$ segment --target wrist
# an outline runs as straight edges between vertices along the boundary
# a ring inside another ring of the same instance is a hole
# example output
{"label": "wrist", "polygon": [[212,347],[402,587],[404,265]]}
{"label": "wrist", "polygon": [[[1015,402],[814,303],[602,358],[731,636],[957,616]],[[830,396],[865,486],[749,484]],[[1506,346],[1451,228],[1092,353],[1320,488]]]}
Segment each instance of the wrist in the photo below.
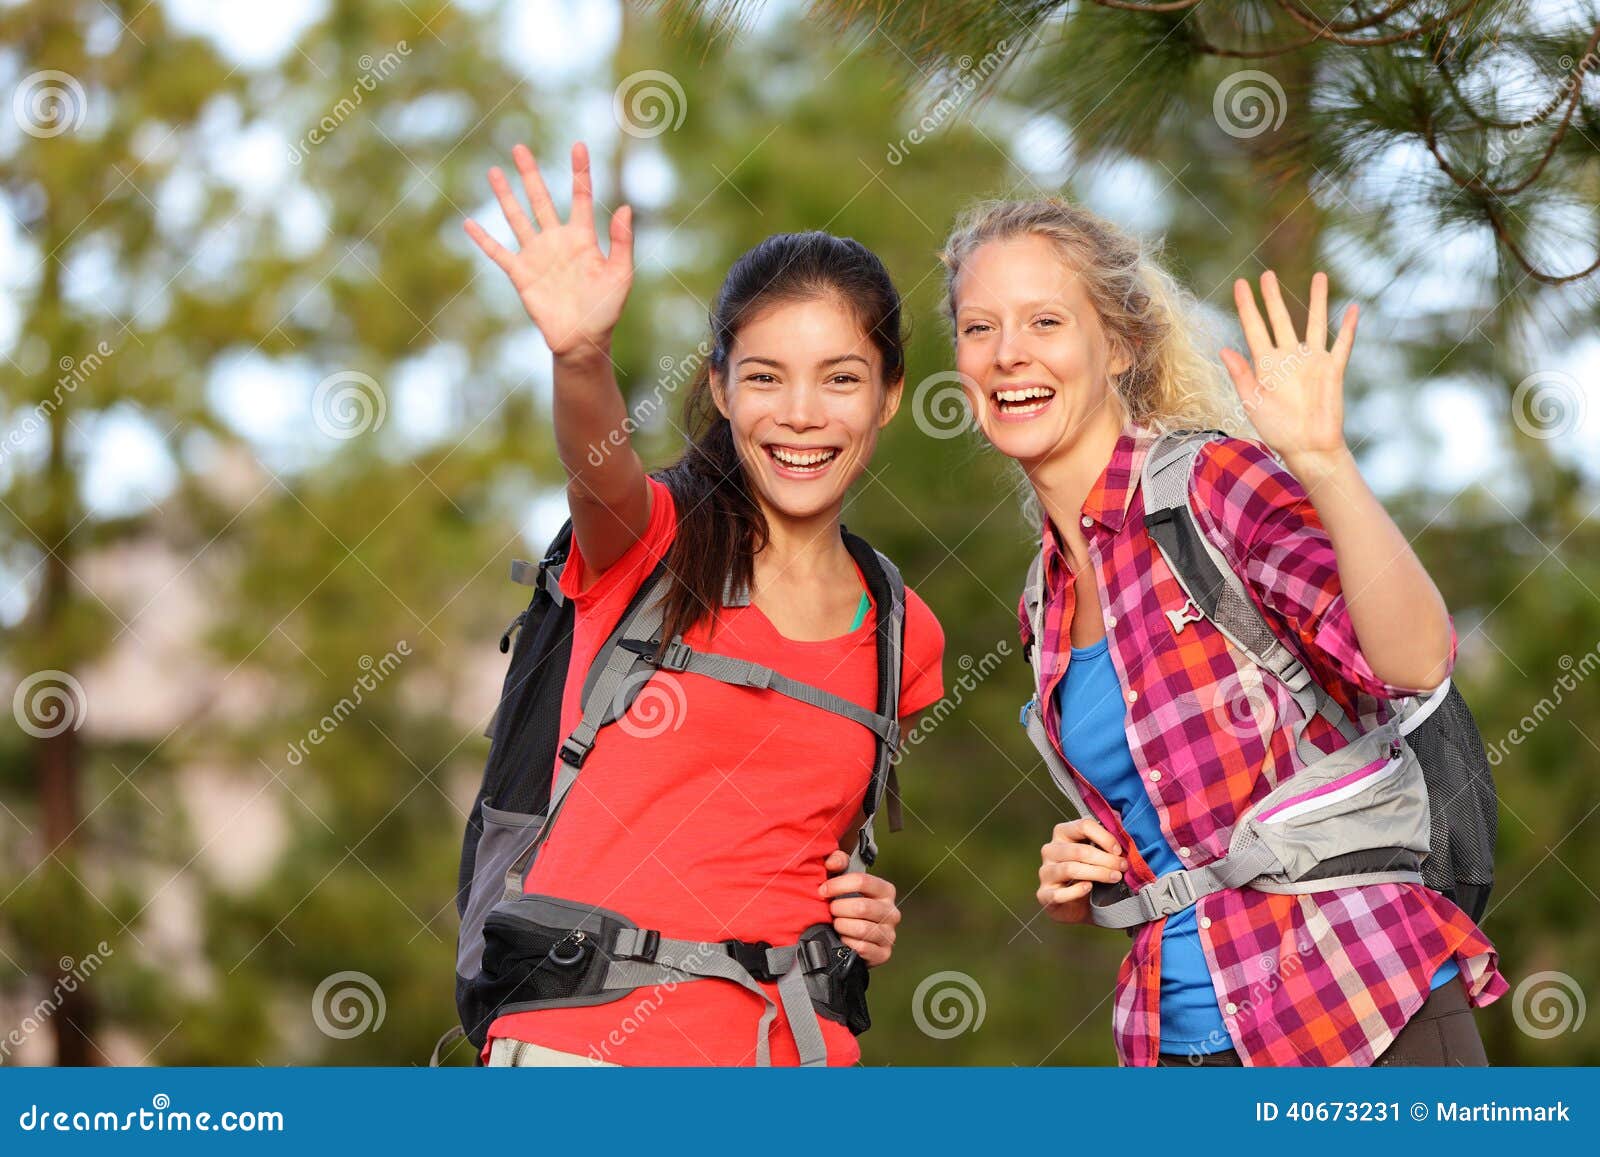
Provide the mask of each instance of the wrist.
{"label": "wrist", "polygon": [[1337,447],[1314,450],[1303,450],[1283,455],[1285,464],[1306,489],[1355,468],[1354,456],[1345,443],[1341,441]]}
{"label": "wrist", "polygon": [[586,339],[570,348],[552,352],[554,365],[558,370],[589,371],[603,367],[609,369],[612,363],[610,336],[597,339]]}

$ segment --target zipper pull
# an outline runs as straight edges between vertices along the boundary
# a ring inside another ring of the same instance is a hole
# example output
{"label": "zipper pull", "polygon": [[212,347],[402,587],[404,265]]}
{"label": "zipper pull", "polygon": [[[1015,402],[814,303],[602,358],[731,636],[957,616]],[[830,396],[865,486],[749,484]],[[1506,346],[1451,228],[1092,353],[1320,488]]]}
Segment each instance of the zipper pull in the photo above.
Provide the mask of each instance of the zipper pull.
{"label": "zipper pull", "polygon": [[528,612],[525,608],[513,620],[499,640],[499,649],[501,653],[507,653],[510,649],[513,633],[519,630],[526,618]]}

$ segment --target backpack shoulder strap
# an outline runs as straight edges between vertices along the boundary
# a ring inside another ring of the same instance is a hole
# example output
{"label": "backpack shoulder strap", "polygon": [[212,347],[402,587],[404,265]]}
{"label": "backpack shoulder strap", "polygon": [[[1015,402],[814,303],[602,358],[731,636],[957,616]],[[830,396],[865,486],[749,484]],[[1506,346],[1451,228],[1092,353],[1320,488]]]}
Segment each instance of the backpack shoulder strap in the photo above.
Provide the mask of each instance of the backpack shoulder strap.
{"label": "backpack shoulder strap", "polygon": [[878,611],[875,632],[878,674],[877,716],[894,722],[893,738],[879,735],[873,769],[863,804],[864,821],[851,857],[851,870],[867,870],[877,858],[877,847],[873,834],[874,817],[886,791],[890,831],[900,831],[903,825],[896,768],[899,746],[898,722],[901,684],[903,675],[906,602],[904,578],[892,561],[857,536],[843,530],[844,542],[867,582],[869,592]]}
{"label": "backpack shoulder strap", "polygon": [[1259,667],[1270,672],[1286,686],[1302,711],[1293,736],[1303,761],[1321,758],[1322,752],[1304,740],[1304,726],[1314,714],[1322,714],[1349,740],[1357,734],[1346,714],[1265,621],[1231,562],[1210,541],[1189,504],[1194,467],[1205,444],[1226,435],[1219,431],[1172,431],[1161,435],[1147,453],[1141,473],[1145,528],[1189,599],[1184,608],[1165,612],[1176,633],[1203,615]]}

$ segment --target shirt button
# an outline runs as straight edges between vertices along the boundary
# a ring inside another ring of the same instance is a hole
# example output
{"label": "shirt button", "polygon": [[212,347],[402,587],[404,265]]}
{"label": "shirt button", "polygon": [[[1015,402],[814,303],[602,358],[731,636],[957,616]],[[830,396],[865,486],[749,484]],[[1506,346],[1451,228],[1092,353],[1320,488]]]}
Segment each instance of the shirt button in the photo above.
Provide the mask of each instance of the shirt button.
{"label": "shirt button", "polygon": [[1179,848],[1177,851],[1179,856],[1185,858],[1189,857],[1191,849],[1186,846]]}
{"label": "shirt button", "polygon": [[1093,518],[1085,514],[1081,519],[1081,525],[1085,528],[1089,528],[1093,526]]}
{"label": "shirt button", "polygon": [[1149,773],[1149,778],[1152,782],[1161,780],[1161,773],[1159,769],[1151,769]]}
{"label": "shirt button", "polygon": [[1209,928],[1212,922],[1209,917],[1201,917],[1199,921],[1199,926],[1202,928]]}
{"label": "shirt button", "polygon": [[1114,627],[1115,627],[1117,620],[1115,615],[1107,615],[1105,618],[1105,624],[1108,629]]}
{"label": "shirt button", "polygon": [[1136,701],[1138,697],[1138,691],[1130,689],[1126,694],[1126,698],[1129,703],[1132,703]]}
{"label": "shirt button", "polygon": [[1225,1011],[1230,1015],[1237,1013],[1237,1005],[1233,1002],[1229,1001],[1225,1007]]}

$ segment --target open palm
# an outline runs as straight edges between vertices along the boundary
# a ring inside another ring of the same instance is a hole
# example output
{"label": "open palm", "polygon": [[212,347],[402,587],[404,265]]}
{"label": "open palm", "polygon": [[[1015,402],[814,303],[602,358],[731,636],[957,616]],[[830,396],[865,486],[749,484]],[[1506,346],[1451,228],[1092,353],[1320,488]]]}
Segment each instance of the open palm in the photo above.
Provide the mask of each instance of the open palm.
{"label": "open palm", "polygon": [[1313,275],[1305,341],[1298,339],[1275,274],[1269,270],[1261,277],[1261,291],[1271,323],[1270,332],[1259,311],[1249,281],[1239,278],[1234,285],[1236,306],[1251,355],[1250,361],[1232,349],[1224,349],[1221,356],[1255,429],[1272,449],[1285,456],[1336,451],[1343,445],[1342,417],[1343,379],[1356,331],[1357,309],[1353,304],[1345,312],[1333,348],[1327,346],[1327,276],[1319,271]]}
{"label": "open palm", "polygon": [[622,205],[610,220],[610,256],[600,252],[595,230],[591,173],[587,147],[580,141],[572,149],[573,194],[569,221],[562,223],[530,150],[519,144],[513,148],[513,157],[535,217],[530,221],[500,167],[490,168],[489,181],[520,248],[515,254],[504,248],[470,217],[465,223],[466,233],[509,277],[527,312],[556,356],[592,349],[605,350],[629,292],[633,275],[631,209]]}

